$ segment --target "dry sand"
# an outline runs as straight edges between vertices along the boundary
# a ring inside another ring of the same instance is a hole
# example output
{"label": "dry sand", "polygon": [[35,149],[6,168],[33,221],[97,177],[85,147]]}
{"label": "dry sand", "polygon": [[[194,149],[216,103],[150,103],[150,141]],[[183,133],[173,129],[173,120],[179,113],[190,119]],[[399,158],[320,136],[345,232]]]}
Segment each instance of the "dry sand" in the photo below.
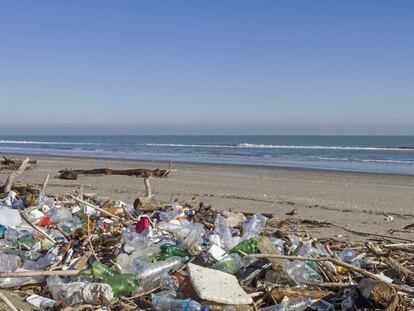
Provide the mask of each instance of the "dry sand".
{"label": "dry sand", "polygon": [[[271,213],[281,218],[292,217],[313,220],[323,220],[355,230],[386,235],[390,235],[390,230],[401,230],[405,226],[414,223],[414,176],[383,174],[341,172],[313,170],[198,164],[177,164],[172,165],[175,170],[167,179],[151,179],[151,185],[159,200],[166,201],[173,199],[188,200],[194,197],[219,209],[232,209],[240,211]],[[83,191],[122,200],[131,204],[138,194],[144,191],[143,181],[134,177],[122,176],[80,176],[76,182],[56,179],[57,172],[64,168],[80,169],[105,167],[122,169],[143,167],[144,168],[166,168],[167,163],[155,162],[73,158],[31,156],[38,161],[37,168],[25,172],[20,181],[31,183],[42,183],[47,173],[51,176],[46,192],[50,194],[74,191],[82,187]],[[310,233],[316,237],[333,237],[350,240],[365,239],[360,235],[351,233],[341,229],[322,228]],[[414,233],[395,231],[392,236],[414,239]],[[0,172],[0,179],[5,180],[8,172]],[[286,215],[294,209],[298,212],[293,216]]]}

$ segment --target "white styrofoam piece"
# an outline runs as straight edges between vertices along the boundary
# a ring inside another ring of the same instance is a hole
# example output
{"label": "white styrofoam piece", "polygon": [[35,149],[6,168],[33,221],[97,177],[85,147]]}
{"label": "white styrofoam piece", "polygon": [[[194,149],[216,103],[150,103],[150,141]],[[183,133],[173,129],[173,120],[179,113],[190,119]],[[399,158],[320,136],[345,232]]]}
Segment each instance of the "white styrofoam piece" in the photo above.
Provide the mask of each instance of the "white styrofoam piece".
{"label": "white styrofoam piece", "polygon": [[202,267],[194,264],[189,263],[187,266],[191,281],[195,290],[201,299],[224,304],[251,304],[252,300],[240,286],[236,277],[227,273],[220,271]]}

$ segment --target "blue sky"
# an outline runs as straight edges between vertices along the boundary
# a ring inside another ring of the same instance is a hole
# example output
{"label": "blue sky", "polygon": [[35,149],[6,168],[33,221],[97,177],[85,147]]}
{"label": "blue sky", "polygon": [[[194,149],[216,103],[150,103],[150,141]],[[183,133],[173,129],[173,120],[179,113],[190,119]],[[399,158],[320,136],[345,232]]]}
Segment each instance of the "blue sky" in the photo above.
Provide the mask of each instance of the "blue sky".
{"label": "blue sky", "polygon": [[414,1],[241,1],[80,1],[0,1],[0,132],[4,134],[88,134],[335,134],[414,134]]}

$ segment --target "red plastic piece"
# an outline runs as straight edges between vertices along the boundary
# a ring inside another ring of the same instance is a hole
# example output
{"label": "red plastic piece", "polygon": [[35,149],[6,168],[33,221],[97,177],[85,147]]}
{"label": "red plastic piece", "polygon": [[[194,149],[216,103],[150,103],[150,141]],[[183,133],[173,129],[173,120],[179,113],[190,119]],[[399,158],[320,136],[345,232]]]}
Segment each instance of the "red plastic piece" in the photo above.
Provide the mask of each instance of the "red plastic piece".
{"label": "red plastic piece", "polygon": [[136,231],[137,233],[141,233],[150,225],[150,221],[149,218],[145,217],[142,217],[138,223],[136,225]]}

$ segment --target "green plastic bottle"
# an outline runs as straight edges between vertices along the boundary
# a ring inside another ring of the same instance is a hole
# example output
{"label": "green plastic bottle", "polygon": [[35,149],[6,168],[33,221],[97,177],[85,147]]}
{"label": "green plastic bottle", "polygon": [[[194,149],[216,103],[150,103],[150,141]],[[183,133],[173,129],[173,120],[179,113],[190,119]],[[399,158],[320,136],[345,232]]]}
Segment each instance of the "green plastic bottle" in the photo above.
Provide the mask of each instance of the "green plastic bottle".
{"label": "green plastic bottle", "polygon": [[139,278],[135,275],[131,274],[115,274],[115,275],[108,277],[106,281],[111,287],[113,292],[114,297],[124,296],[126,297],[130,296],[139,288],[140,282]]}
{"label": "green plastic bottle", "polygon": [[[125,296],[131,296],[134,291],[138,289],[140,283],[140,279],[136,275],[132,274],[122,274],[115,270],[108,267],[99,261],[95,261],[92,265],[92,271],[93,275],[99,279],[110,285],[112,289],[114,297]],[[88,273],[85,271],[84,276]]]}
{"label": "green plastic bottle", "polygon": [[115,270],[108,267],[102,263],[98,261],[96,261],[92,263],[92,271],[95,277],[96,277],[105,281],[110,277],[115,275],[118,274],[119,274],[119,272]]}
{"label": "green plastic bottle", "polygon": [[248,239],[239,243],[230,250],[230,253],[236,253],[239,251],[240,251],[247,254],[253,254],[258,252],[257,244],[256,240],[252,239]]}
{"label": "green plastic bottle", "polygon": [[159,255],[160,258],[165,259],[170,257],[177,256],[182,257],[189,256],[189,254],[187,250],[185,248],[181,247],[171,244],[164,244],[160,246],[161,251]]}

